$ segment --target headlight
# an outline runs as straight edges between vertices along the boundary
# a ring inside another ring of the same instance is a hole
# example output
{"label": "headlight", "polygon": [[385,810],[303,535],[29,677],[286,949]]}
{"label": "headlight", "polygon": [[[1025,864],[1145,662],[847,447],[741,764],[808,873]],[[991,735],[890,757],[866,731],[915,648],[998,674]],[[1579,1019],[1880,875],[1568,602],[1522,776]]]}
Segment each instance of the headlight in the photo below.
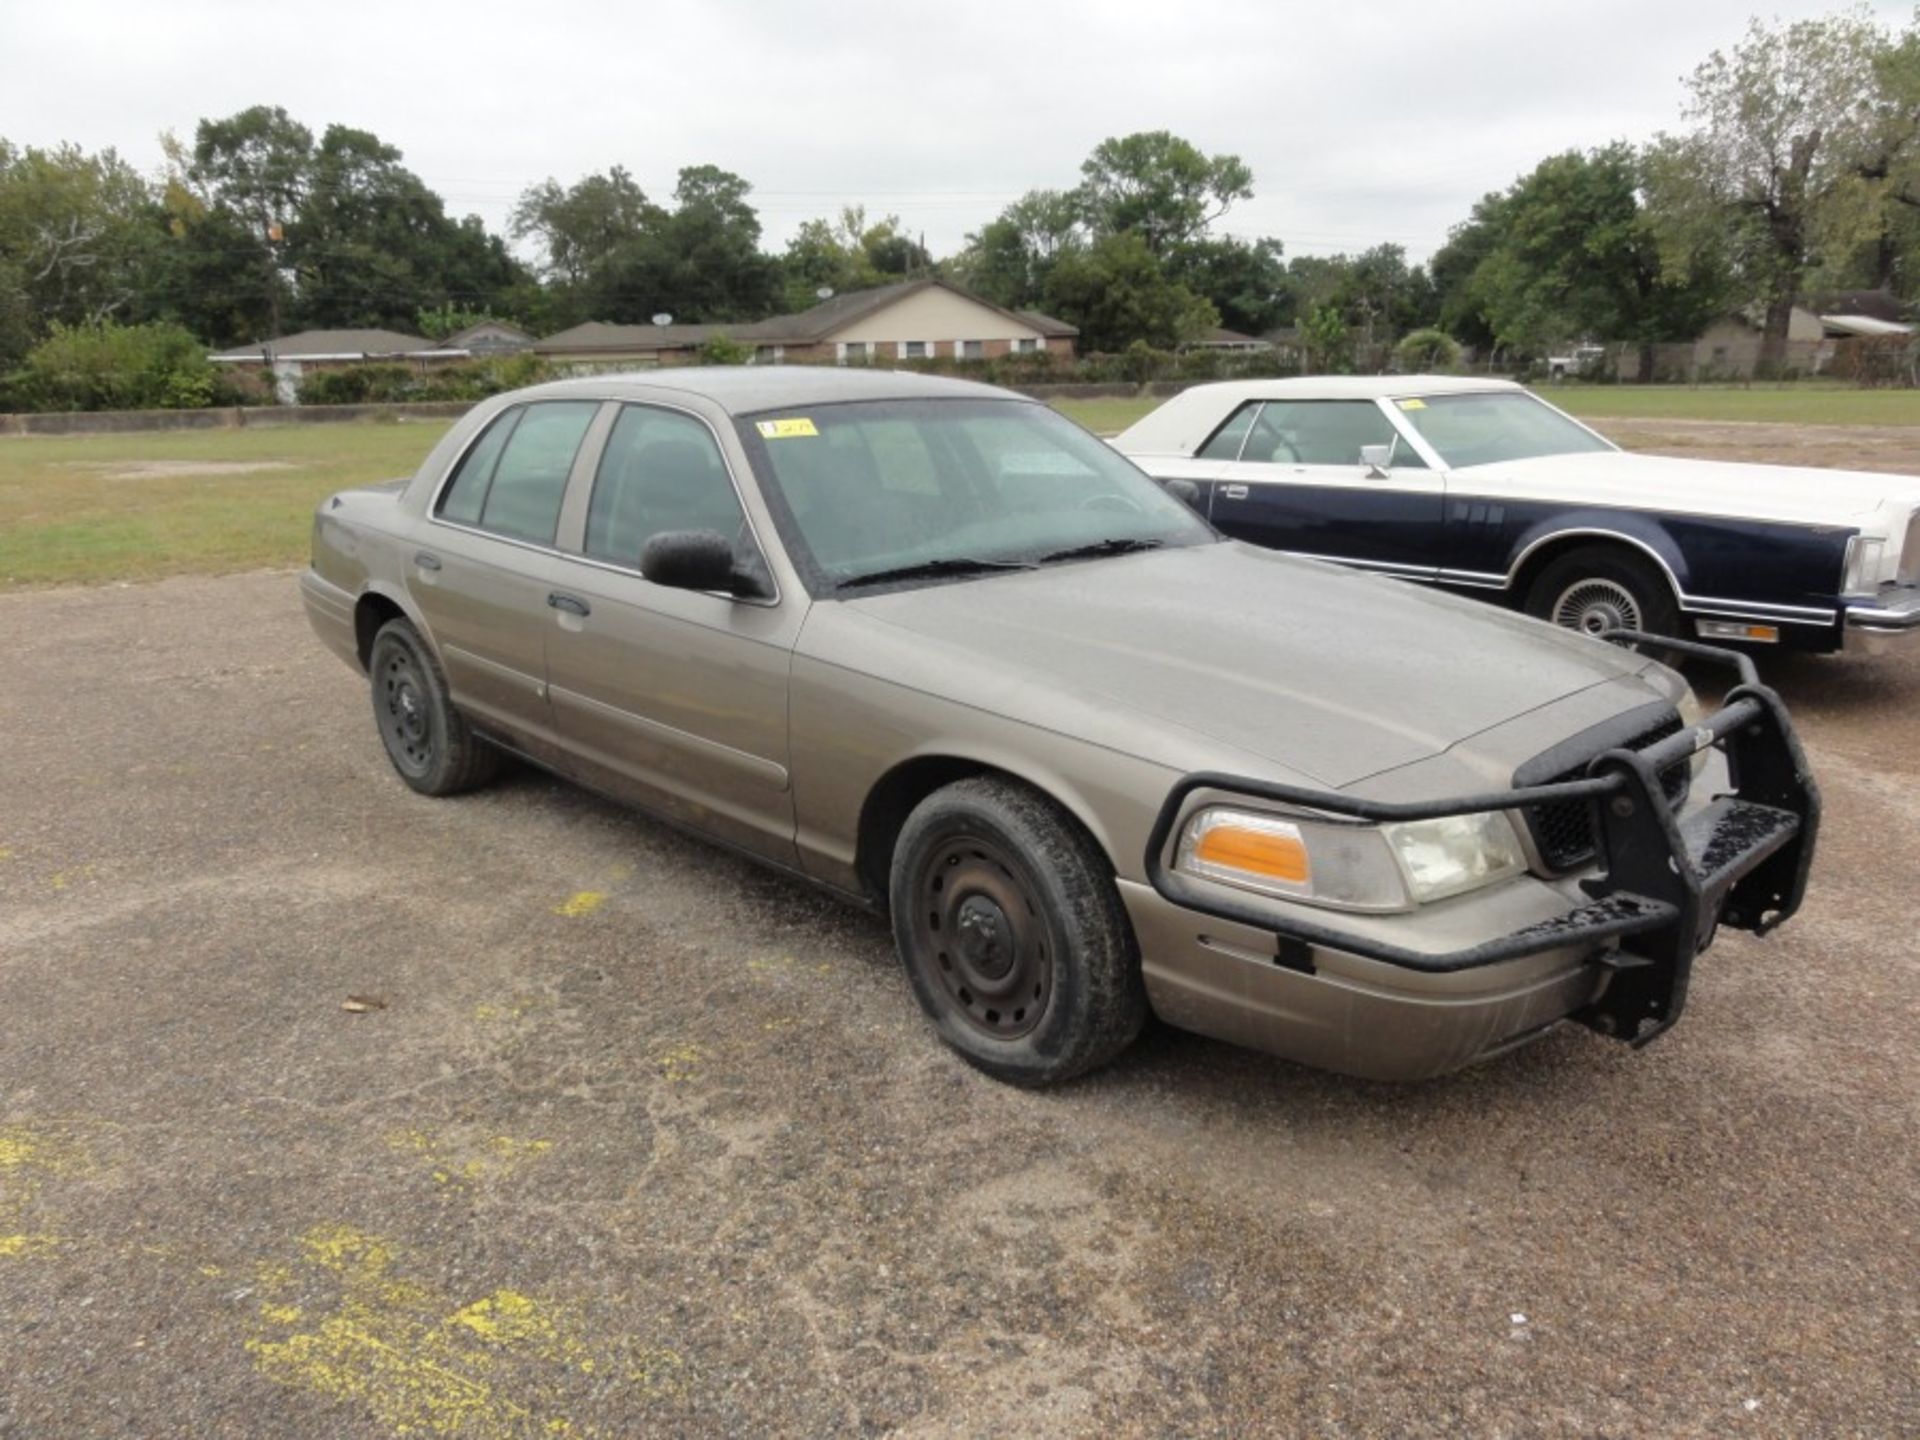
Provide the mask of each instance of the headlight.
{"label": "headlight", "polygon": [[1526,863],[1510,821],[1503,812],[1484,812],[1382,827],[1407,874],[1414,898],[1421,903],[1456,895],[1522,872]]}
{"label": "headlight", "polygon": [[1500,812],[1379,826],[1263,813],[1213,805],[1197,812],[1184,826],[1175,857],[1175,870],[1253,892],[1346,910],[1389,912],[1468,891],[1521,872],[1526,864],[1510,822]]}
{"label": "headlight", "polygon": [[1842,590],[1844,594],[1857,596],[1873,594],[1887,577],[1883,572],[1886,553],[1885,538],[1856,535],[1849,539],[1846,552],[1846,563]]}
{"label": "headlight", "polygon": [[[1703,708],[1697,696],[1690,685],[1684,688],[1676,706],[1683,727],[1689,730],[1698,730],[1705,719]],[[1706,767],[1711,753],[1710,747],[1694,751],[1689,762],[1691,774],[1697,778]]]}

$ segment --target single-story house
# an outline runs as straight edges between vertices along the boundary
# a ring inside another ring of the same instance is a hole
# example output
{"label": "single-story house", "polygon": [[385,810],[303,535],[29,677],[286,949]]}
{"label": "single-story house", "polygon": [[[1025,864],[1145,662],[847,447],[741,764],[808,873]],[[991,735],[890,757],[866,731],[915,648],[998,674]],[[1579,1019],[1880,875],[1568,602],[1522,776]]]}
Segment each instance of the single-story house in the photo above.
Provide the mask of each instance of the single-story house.
{"label": "single-story house", "polygon": [[835,296],[802,312],[736,324],[619,325],[592,321],[535,342],[532,352],[560,365],[581,369],[681,364],[695,361],[702,346],[719,335],[753,347],[755,363],[905,361],[937,358],[984,359],[1015,353],[1073,354],[1077,328],[1038,312],[1006,310],[939,278],[925,278]]}
{"label": "single-story house", "polygon": [[442,347],[461,349],[477,359],[527,350],[534,343],[535,337],[519,327],[503,321],[486,320],[465,328],[445,338],[441,343]]}
{"label": "single-story house", "polygon": [[1213,327],[1198,338],[1187,343],[1183,348],[1190,349],[1243,352],[1266,351],[1276,348],[1274,342],[1222,327]]}
{"label": "single-story house", "polygon": [[378,328],[345,330],[311,330],[265,340],[209,355],[215,364],[264,365],[272,370],[277,401],[284,404],[295,404],[300,378],[309,371],[369,362],[404,363],[424,367],[467,359],[469,350],[435,343],[424,338]]}

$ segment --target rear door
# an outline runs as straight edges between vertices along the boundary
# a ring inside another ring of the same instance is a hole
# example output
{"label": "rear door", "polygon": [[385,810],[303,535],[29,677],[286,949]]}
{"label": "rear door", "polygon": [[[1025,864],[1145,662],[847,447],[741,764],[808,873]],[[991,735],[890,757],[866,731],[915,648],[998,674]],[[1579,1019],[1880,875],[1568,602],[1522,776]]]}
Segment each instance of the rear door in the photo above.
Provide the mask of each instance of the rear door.
{"label": "rear door", "polygon": [[[1351,400],[1274,400],[1253,403],[1234,416],[1218,439],[1240,426],[1240,443],[1214,482],[1210,518],[1221,531],[1253,543],[1399,575],[1431,578],[1440,566],[1445,486],[1374,399]],[[1360,460],[1363,446],[1392,446],[1393,458],[1383,476]]]}
{"label": "rear door", "polygon": [[559,606],[546,612],[548,687],[560,736],[588,782],[775,861],[795,864],[793,806],[787,766],[787,690],[792,648],[805,610],[805,597],[746,598],[658,586],[638,573],[646,540],[668,530],[715,530],[730,538],[743,565],[765,572],[759,547],[717,436],[700,416],[665,405],[622,405],[591,475],[578,477],[550,587]]}
{"label": "rear door", "polygon": [[407,558],[409,590],[429,627],[456,704],[491,725],[519,737],[550,738],[553,726],[545,691],[545,648],[551,612],[547,604],[555,535],[572,465],[600,405],[597,401],[541,402],[506,410],[470,445],[439,492],[419,543]]}

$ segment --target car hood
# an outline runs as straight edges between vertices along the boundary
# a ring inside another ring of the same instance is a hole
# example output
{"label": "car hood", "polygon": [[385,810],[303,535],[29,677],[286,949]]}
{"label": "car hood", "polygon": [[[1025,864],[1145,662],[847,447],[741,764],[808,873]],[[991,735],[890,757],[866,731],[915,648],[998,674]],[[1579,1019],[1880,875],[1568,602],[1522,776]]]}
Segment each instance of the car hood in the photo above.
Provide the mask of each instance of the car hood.
{"label": "car hood", "polygon": [[1693,460],[1622,452],[1594,452],[1540,457],[1456,470],[1448,478],[1449,493],[1507,499],[1548,499],[1561,502],[1807,524],[1856,525],[1890,504],[1909,508],[1920,503],[1920,479],[1906,476],[1763,464]]}
{"label": "car hood", "polygon": [[1438,754],[1470,737],[1577,692],[1626,679],[1617,709],[1645,703],[1657,693],[1634,676],[1651,666],[1645,657],[1449,595],[1230,542],[1047,567],[841,602],[861,618],[913,636],[911,660],[889,659],[915,687],[1055,730],[1070,723],[1099,729],[1089,740],[1161,760],[1170,727],[1211,740],[1223,765],[1248,756],[1314,782],[1337,787]]}

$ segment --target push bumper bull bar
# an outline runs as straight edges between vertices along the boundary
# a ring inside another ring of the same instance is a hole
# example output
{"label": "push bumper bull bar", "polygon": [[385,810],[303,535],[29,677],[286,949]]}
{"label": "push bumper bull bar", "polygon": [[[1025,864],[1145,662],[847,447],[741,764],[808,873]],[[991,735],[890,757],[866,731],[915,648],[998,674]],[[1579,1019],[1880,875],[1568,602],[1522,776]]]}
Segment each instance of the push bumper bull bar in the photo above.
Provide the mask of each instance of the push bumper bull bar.
{"label": "push bumper bull bar", "polygon": [[[1819,793],[1784,706],[1743,654],[1698,643],[1616,629],[1604,638],[1692,655],[1734,668],[1740,677],[1715,714],[1641,750],[1611,749],[1593,758],[1585,779],[1430,801],[1392,803],[1215,772],[1189,773],[1172,788],[1148,839],[1145,870],[1152,887],[1172,904],[1273,933],[1281,950],[1318,946],[1417,972],[1449,973],[1579,945],[1610,945],[1594,959],[1614,972],[1600,996],[1574,1017],[1603,1033],[1641,1046],[1671,1026],[1684,1008],[1692,962],[1722,924],[1762,935],[1795,914],[1803,898],[1819,824]],[[1565,913],[1463,949],[1438,953],[1410,949],[1237,900],[1168,866],[1168,843],[1190,795],[1212,789],[1348,819],[1378,823],[1425,820],[1579,800],[1589,803],[1599,844],[1599,873],[1579,882],[1589,900]],[[1733,788],[1681,820],[1660,781],[1662,772],[1713,745],[1724,750]]]}

